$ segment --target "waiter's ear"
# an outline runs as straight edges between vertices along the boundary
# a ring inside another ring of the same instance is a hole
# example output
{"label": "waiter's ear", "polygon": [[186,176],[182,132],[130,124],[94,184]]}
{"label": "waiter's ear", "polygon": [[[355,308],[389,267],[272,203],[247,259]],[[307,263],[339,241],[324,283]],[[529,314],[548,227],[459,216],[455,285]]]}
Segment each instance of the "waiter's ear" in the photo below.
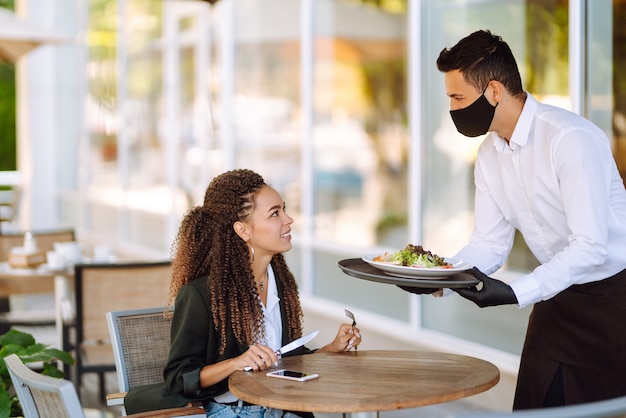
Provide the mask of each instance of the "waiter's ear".
{"label": "waiter's ear", "polygon": [[237,235],[245,241],[247,242],[249,239],[249,227],[247,223],[239,221],[237,221],[233,224],[233,228]]}
{"label": "waiter's ear", "polygon": [[488,88],[489,88],[486,92],[486,96],[491,104],[495,105],[501,102],[506,91],[504,85],[500,82],[495,80],[489,81]]}

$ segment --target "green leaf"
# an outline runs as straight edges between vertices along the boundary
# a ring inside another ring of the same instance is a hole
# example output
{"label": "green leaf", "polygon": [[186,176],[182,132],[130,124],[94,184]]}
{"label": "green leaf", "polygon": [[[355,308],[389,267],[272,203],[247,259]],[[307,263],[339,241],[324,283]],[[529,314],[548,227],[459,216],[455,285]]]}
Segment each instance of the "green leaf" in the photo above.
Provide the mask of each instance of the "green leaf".
{"label": "green leaf", "polygon": [[9,396],[9,394],[6,389],[2,388],[1,390],[0,388],[0,418],[9,418],[11,413],[11,400]]}
{"label": "green leaf", "polygon": [[48,363],[44,363],[43,365],[43,369],[42,374],[52,377],[59,378],[63,378],[64,376],[64,372],[56,367],[56,364]]}
{"label": "green leaf", "polygon": [[32,354],[39,353],[46,349],[49,346],[41,343],[35,343],[33,344],[25,347],[25,354]]}
{"label": "green leaf", "polygon": [[4,346],[12,344],[18,345],[22,347],[28,347],[35,344],[35,338],[30,334],[15,330],[16,329],[12,329],[0,336],[0,345]]}
{"label": "green leaf", "polygon": [[45,362],[55,360],[59,360],[65,363],[70,365],[74,364],[74,358],[68,353],[64,351],[54,348],[49,348],[46,347],[33,352],[24,353],[20,357],[24,363]]}

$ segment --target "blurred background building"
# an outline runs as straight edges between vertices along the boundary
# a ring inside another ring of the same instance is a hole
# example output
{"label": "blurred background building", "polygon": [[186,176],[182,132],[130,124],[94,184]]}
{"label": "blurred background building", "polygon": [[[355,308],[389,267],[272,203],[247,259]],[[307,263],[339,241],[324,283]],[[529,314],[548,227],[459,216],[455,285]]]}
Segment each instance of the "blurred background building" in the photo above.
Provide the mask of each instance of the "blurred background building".
{"label": "blurred background building", "polygon": [[[626,72],[626,0],[309,0],[17,0],[0,2],[29,22],[68,37],[65,43],[41,46],[13,63],[1,63],[0,170],[19,170],[23,181],[18,224],[22,228],[75,227],[80,237],[158,255],[167,255],[184,211],[201,202],[210,178],[228,169],[243,167],[256,170],[285,197],[288,213],[294,217],[294,249],[286,255],[300,284],[306,310],[339,317],[348,306],[361,320],[393,338],[487,357],[505,371],[516,372],[529,310],[506,306],[482,310],[456,296],[440,299],[410,295],[397,288],[347,277],[336,266],[338,260],[403,247],[408,243],[420,243],[440,255],[454,254],[470,237],[473,215],[473,163],[480,140],[458,135],[449,115],[443,80],[434,63],[440,51],[476,29],[490,29],[509,43],[519,63],[525,88],[541,100],[582,113],[602,128],[610,139],[623,177],[626,173]],[[534,268],[536,261],[520,239],[509,262],[496,276],[508,281]],[[11,104],[11,82],[17,101]]]}

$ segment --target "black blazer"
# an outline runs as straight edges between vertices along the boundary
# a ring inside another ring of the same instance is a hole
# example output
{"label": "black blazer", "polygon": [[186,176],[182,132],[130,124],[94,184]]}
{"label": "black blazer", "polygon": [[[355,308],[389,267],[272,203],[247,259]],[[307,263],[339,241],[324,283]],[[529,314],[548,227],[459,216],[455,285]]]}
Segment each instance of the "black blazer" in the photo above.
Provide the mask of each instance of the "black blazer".
{"label": "black blazer", "polygon": [[[228,390],[228,378],[208,388],[200,388],[200,371],[204,366],[238,356],[246,351],[248,346],[237,343],[231,328],[227,329],[225,350],[223,354],[218,353],[220,337],[212,321],[211,301],[208,290],[208,277],[202,277],[183,286],[176,297],[171,333],[171,346],[167,364],[164,370],[165,383],[134,388],[129,391],[124,401],[127,414],[186,405],[189,401],[199,401],[206,402]],[[283,324],[282,345],[291,341],[287,333],[286,314],[283,299],[283,284],[276,273],[276,280]],[[304,346],[286,355],[295,355],[308,354],[313,352]]]}

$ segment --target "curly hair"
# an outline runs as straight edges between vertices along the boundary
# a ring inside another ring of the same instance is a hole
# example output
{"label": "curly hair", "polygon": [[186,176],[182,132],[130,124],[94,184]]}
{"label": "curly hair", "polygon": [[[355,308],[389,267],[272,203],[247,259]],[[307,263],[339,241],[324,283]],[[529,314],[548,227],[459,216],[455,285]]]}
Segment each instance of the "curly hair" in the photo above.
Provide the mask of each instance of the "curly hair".
{"label": "curly hair", "polygon": [[[247,222],[255,208],[255,196],[266,183],[260,175],[250,170],[239,169],[226,172],[214,178],[206,190],[203,205],[190,209],[184,217],[172,247],[172,275],[167,306],[172,306],[181,287],[192,280],[207,276],[214,324],[221,337],[219,352],[223,354],[226,344],[226,329],[230,325],[238,342],[247,346],[265,339],[262,305],[254,281],[250,262],[248,245],[235,232],[233,225],[236,221]],[[297,284],[293,275],[288,268],[283,255],[279,253],[273,256],[271,263],[277,281],[283,289],[282,299],[285,304],[290,340],[302,335],[302,313]]]}
{"label": "curly hair", "polygon": [[459,70],[463,75],[466,82],[478,90],[483,91],[491,80],[496,80],[502,83],[508,92],[513,96],[519,98],[525,96],[517,63],[509,46],[501,37],[493,34],[488,30],[478,30],[464,38],[451,48],[445,48],[441,51],[436,63],[439,71],[444,72]]}

